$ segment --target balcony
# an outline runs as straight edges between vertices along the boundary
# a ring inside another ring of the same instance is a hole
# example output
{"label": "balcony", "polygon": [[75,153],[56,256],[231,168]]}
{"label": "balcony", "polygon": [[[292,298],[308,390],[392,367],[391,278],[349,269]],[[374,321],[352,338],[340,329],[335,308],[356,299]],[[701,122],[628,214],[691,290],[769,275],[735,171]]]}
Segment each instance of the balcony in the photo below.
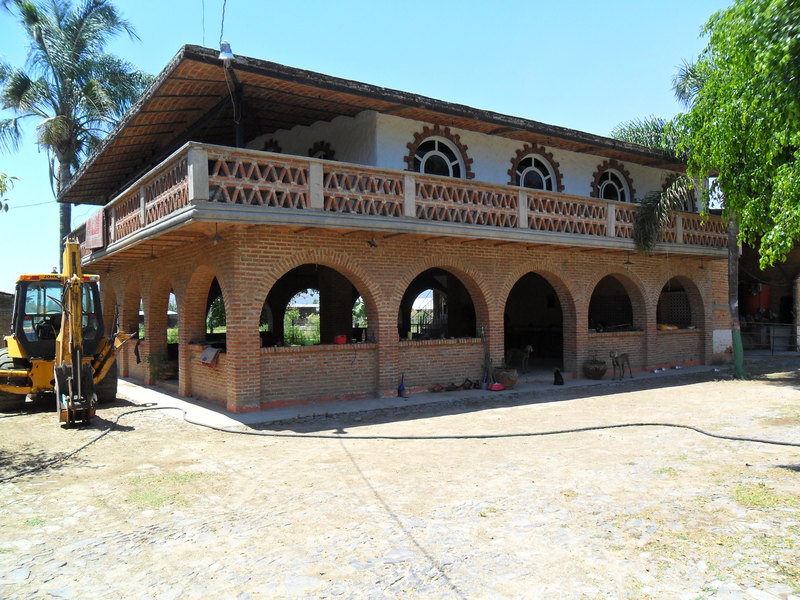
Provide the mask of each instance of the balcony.
{"label": "balcony", "polygon": [[[121,193],[73,232],[81,242],[86,262],[120,252],[145,240],[155,241],[163,234],[195,223],[255,224],[334,229],[343,232],[360,230],[396,234],[409,234],[465,240],[577,247],[591,249],[633,249],[632,234],[637,205],[465,180],[461,180],[317,159],[189,142]],[[718,217],[676,212],[663,232],[656,252],[724,257],[727,244],[726,224]]]}

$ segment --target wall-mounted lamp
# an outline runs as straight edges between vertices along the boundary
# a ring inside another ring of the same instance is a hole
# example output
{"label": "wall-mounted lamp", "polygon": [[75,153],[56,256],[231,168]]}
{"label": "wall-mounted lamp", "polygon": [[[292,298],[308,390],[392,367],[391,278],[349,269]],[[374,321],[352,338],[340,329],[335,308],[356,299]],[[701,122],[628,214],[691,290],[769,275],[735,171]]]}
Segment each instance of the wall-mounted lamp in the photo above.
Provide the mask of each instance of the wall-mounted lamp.
{"label": "wall-mounted lamp", "polygon": [[699,271],[700,270],[705,270],[703,263],[703,259],[701,256],[700,261]]}
{"label": "wall-mounted lamp", "polygon": [[622,264],[626,265],[630,265],[634,264],[630,259],[630,252],[628,252],[626,261]]}
{"label": "wall-mounted lamp", "polygon": [[212,238],[211,240],[213,244],[213,245],[217,245],[224,240],[223,239],[219,234],[218,231],[218,225],[219,224],[215,223],[215,234]]}

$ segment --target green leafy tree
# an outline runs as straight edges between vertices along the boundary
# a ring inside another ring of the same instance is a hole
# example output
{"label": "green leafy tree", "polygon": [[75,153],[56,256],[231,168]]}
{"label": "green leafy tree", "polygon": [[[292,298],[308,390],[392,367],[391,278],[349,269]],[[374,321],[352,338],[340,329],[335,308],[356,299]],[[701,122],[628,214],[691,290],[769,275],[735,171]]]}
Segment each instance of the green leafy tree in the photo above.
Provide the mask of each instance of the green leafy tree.
{"label": "green leafy tree", "polygon": [[353,327],[367,327],[367,322],[366,307],[363,298],[359,297],[354,303],[352,311],[352,315]]}
{"label": "green leafy tree", "polygon": [[7,195],[13,188],[14,182],[19,179],[13,176],[9,176],[5,173],[0,173],[0,211],[7,212],[9,208]]}
{"label": "green leafy tree", "polygon": [[695,72],[703,84],[696,89],[690,111],[681,119],[688,133],[681,147],[688,148],[688,172],[698,175],[717,174],[716,182],[724,198],[725,208],[735,220],[741,238],[758,248],[762,267],[782,261],[800,237],[800,4],[795,0],[736,0],[729,8],[713,15],[704,30],[709,40],[695,67]]}
{"label": "green leafy tree", "polygon": [[[655,246],[662,231],[676,210],[687,210],[692,206],[697,190],[703,189],[698,179],[687,175],[678,175],[665,190],[651,192],[644,197],[635,218],[633,233],[634,242],[639,250],[648,251]],[[654,118],[647,120],[632,120],[617,127],[611,134],[623,140],[659,148],[677,157],[687,150],[686,141],[690,136],[685,119],[681,116],[671,121]],[[734,373],[737,378],[745,378],[744,356],[740,329],[738,299],[738,272],[739,252],[737,226],[732,210],[728,210],[728,294]],[[699,92],[703,87],[703,74],[694,63],[684,63],[673,80],[673,87],[676,97],[686,106],[691,108]],[[703,210],[707,206],[708,196],[707,191],[702,198]]]}
{"label": "green leafy tree", "polygon": [[[0,120],[0,145],[6,150],[16,150],[21,140],[21,122],[28,120],[36,121],[37,144],[46,150],[50,164],[51,183],[57,195],[64,190],[77,166],[94,148],[149,83],[150,77],[117,57],[103,52],[111,39],[123,32],[136,39],[134,29],[122,18],[110,0],[85,0],[76,6],[69,0],[2,0],[1,5],[18,19],[29,40],[29,55],[24,69],[0,61],[0,106],[11,111],[15,116]],[[63,202],[60,206],[59,249],[71,228],[71,205]]]}
{"label": "green leafy tree", "polygon": [[220,295],[214,298],[209,307],[206,320],[207,329],[209,333],[214,333],[214,329],[226,326],[226,312],[223,297]]}

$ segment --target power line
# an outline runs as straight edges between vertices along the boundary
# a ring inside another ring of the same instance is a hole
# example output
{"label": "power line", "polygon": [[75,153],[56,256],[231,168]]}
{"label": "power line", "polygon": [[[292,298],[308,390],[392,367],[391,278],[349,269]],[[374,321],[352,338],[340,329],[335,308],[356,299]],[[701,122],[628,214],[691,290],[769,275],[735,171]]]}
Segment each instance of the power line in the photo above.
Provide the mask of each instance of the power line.
{"label": "power line", "polygon": [[38,203],[24,205],[10,206],[9,205],[9,210],[14,210],[18,209],[34,207],[43,205],[47,204],[51,204],[56,202],[56,200],[49,200],[51,201],[47,201]]}
{"label": "power line", "polygon": [[223,37],[225,17],[225,12],[226,8],[227,0],[223,0],[222,13],[221,21],[221,25],[219,41],[219,44],[220,48],[223,40]]}

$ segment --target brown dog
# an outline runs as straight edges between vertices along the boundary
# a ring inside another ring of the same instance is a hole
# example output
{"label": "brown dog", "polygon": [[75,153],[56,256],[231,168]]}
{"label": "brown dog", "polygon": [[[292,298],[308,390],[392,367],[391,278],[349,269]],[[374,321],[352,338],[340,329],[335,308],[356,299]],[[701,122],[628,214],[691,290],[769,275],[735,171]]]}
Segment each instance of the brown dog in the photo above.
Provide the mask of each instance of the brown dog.
{"label": "brown dog", "polygon": [[527,372],[529,363],[530,356],[533,351],[532,345],[528,345],[521,349],[513,348],[508,350],[506,356],[506,361],[507,365],[512,366],[518,363],[520,368],[520,371]]}
{"label": "brown dog", "polygon": [[[624,377],[624,371],[626,364],[630,374],[630,378],[632,378],[632,372],[628,353],[619,353],[615,351],[611,351],[609,355],[611,359],[613,370],[612,379],[615,380],[619,379],[621,381]],[[619,376],[617,376],[618,370],[619,372]]]}

